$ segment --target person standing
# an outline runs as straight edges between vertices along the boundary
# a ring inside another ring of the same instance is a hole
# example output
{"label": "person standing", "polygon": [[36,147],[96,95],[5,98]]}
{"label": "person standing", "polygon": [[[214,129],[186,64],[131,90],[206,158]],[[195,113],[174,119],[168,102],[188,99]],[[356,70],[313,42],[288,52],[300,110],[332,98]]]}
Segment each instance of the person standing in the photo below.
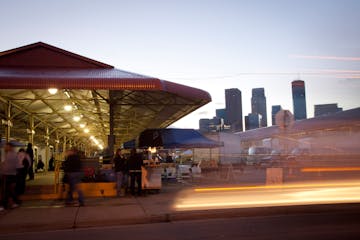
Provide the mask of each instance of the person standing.
{"label": "person standing", "polygon": [[136,149],[132,149],[130,155],[128,162],[129,167],[130,183],[130,190],[132,195],[135,195],[135,181],[136,181],[138,189],[137,190],[137,194],[140,196],[142,192],[142,186],[141,182],[142,174],[141,168],[143,164],[142,158],[141,155],[140,155],[136,153]]}
{"label": "person standing", "polygon": [[14,208],[18,207],[17,201],[18,202],[15,189],[16,185],[16,176],[17,158],[17,154],[14,149],[14,145],[10,142],[8,142],[5,146],[5,158],[1,165],[2,185],[3,185],[2,194],[2,203],[4,208]]}
{"label": "person standing", "polygon": [[[124,188],[127,184],[128,172],[127,159],[122,155],[121,150],[122,149],[117,149],[115,156],[113,160],[115,173],[116,173],[117,195],[118,196],[123,196],[125,192],[125,190]],[[124,193],[121,192],[123,191]]]}
{"label": "person standing", "polygon": [[79,183],[81,182],[82,174],[82,169],[80,156],[77,149],[73,148],[68,151],[68,152],[67,156],[64,162],[64,172],[66,176],[67,182],[69,185],[69,189],[67,195],[66,201],[66,205],[72,205],[73,203],[73,192],[77,190],[78,196],[79,207],[80,206],[84,206],[84,198],[82,190],[79,187]]}
{"label": "person standing", "polygon": [[34,154],[32,146],[32,143],[28,143],[26,151],[27,154],[29,155],[31,164],[28,170],[29,180],[34,180],[34,172],[33,168],[34,162]]}
{"label": "person standing", "polygon": [[31,163],[29,155],[24,151],[26,150],[22,148],[20,149],[19,150],[17,156],[17,169],[16,182],[16,192],[17,196],[19,196],[25,193],[26,183],[26,177],[28,172],[29,166],[30,168]]}

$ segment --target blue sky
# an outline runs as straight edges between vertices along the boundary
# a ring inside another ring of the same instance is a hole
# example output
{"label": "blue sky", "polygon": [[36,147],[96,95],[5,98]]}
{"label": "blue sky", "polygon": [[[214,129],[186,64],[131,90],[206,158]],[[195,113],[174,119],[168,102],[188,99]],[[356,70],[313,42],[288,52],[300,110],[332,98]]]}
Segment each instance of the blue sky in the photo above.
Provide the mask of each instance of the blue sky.
{"label": "blue sky", "polygon": [[210,118],[215,115],[215,109],[224,107],[224,88],[239,88],[243,95],[243,116],[250,112],[251,88],[264,87],[267,100],[268,115],[271,111],[271,105],[281,104],[283,108],[292,110],[291,89],[291,81],[300,78],[306,82],[308,117],[313,117],[313,104],[338,103],[344,110],[360,106],[360,1],[356,0],[221,0],[192,0],[113,1],[99,0],[85,1],[65,0],[59,1],[37,0],[20,1],[16,0],[0,0],[1,11],[0,20],[1,37],[0,46],[1,51],[40,41],[113,65],[117,68],[188,85],[206,90],[211,94],[214,101],[173,125],[177,127],[198,127],[199,118]]}

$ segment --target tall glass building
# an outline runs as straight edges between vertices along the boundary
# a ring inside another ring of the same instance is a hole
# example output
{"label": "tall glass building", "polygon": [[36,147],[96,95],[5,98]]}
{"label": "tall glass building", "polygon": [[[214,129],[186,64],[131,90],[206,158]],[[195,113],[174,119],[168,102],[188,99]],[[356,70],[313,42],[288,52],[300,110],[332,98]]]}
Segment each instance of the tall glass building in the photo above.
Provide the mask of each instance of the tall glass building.
{"label": "tall glass building", "polygon": [[276,123],[275,117],[277,113],[281,110],[282,110],[282,109],[281,105],[273,105],[272,108],[272,114],[271,112],[272,116],[272,124],[273,126],[277,124]]}
{"label": "tall glass building", "polygon": [[296,80],[292,82],[292,89],[293,105],[293,109],[295,121],[296,120],[306,119],[307,117],[306,105],[305,90],[305,85],[304,81],[300,80]]}
{"label": "tall glass building", "polygon": [[260,114],[256,113],[251,113],[246,116],[245,117],[245,129],[248,130],[255,129],[260,127],[261,123],[262,116]]}
{"label": "tall glass building", "polygon": [[242,109],[242,99],[241,92],[239,89],[235,88],[230,88],[232,89],[225,89],[225,95],[226,115],[226,120],[225,124],[230,125],[231,125],[231,130],[234,131],[243,131]]}
{"label": "tall glass building", "polygon": [[266,99],[264,91],[264,88],[255,88],[253,89],[252,90],[252,96],[251,101],[252,113],[255,114],[259,114],[262,116],[261,121],[261,127],[267,127],[267,116]]}

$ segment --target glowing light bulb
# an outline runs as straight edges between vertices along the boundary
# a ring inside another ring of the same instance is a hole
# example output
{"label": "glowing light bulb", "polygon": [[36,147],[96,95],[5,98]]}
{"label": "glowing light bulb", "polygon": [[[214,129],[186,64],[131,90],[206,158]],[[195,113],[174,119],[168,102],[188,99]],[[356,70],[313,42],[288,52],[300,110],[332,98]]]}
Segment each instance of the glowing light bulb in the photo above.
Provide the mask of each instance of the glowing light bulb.
{"label": "glowing light bulb", "polygon": [[51,95],[53,95],[57,93],[58,91],[58,89],[56,88],[49,88],[48,91]]}
{"label": "glowing light bulb", "polygon": [[72,110],[72,106],[70,105],[65,105],[64,108],[65,111],[71,111]]}

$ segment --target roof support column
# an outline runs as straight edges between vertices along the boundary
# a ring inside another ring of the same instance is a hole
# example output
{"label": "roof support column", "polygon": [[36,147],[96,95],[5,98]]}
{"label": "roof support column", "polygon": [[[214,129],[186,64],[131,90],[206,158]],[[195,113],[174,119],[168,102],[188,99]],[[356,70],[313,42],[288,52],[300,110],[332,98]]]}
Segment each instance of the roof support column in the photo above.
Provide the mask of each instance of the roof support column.
{"label": "roof support column", "polygon": [[56,137],[55,142],[55,146],[54,151],[55,153],[59,153],[59,141],[60,143],[59,138],[59,134],[57,130],[55,133]]}
{"label": "roof support column", "polygon": [[29,138],[29,143],[31,143],[34,147],[34,133],[35,135],[34,127],[35,129],[34,124],[34,119],[33,115],[30,115],[29,118],[29,132],[28,130]]}
{"label": "roof support column", "polygon": [[63,155],[64,159],[66,155],[66,145],[67,139],[65,135],[63,138]]}
{"label": "roof support column", "polygon": [[7,103],[6,109],[6,113],[5,130],[5,134],[6,142],[9,142],[10,137],[11,133],[12,122],[11,121],[11,103],[9,100]]}
{"label": "roof support column", "polygon": [[45,159],[44,163],[45,167],[45,172],[47,172],[48,168],[49,154],[50,156],[49,151],[50,153],[49,144],[49,137],[50,139],[49,132],[49,128],[50,127],[46,126],[45,131],[46,132],[45,139],[46,148],[45,151]]}
{"label": "roof support column", "polygon": [[112,157],[114,153],[115,135],[114,134],[114,104],[113,95],[113,91],[110,90],[109,93],[109,100],[110,98],[109,105],[109,130],[108,141],[108,145],[109,153],[110,153]]}

